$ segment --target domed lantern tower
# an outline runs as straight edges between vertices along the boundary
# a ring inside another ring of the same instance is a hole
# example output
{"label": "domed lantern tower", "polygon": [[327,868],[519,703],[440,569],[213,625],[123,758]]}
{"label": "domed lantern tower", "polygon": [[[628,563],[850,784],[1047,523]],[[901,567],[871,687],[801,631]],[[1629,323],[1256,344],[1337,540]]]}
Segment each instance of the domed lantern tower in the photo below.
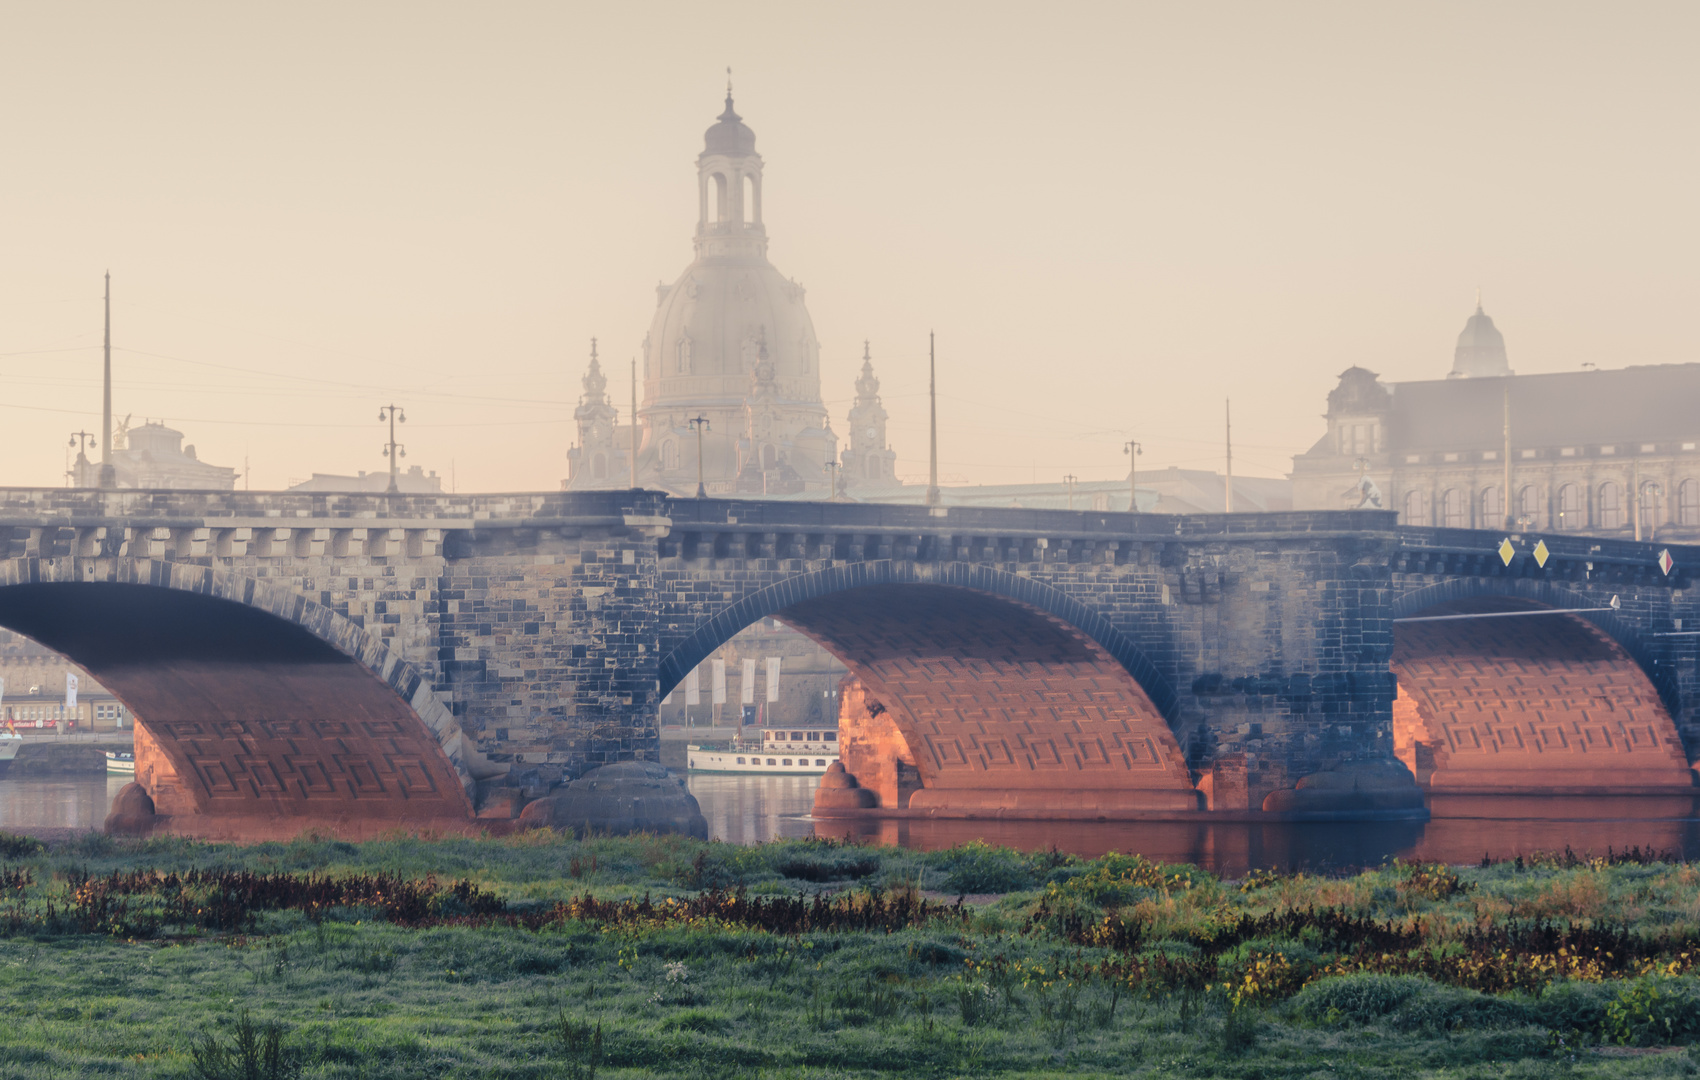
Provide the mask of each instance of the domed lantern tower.
{"label": "domed lantern tower", "polygon": [[694,259],[673,284],[657,287],[657,308],[643,347],[643,401],[638,411],[643,430],[638,465],[639,484],[691,495],[697,483],[697,436],[688,423],[699,414],[710,422],[703,440],[703,474],[709,494],[831,495],[827,463],[837,460],[837,442],[820,397],[819,346],[800,284],[781,275],[766,258],[768,241],[762,214],[763,162],[755,147],[755,134],[735,111],[729,87],[724,110],[705,134],[705,146],[697,161],[699,219],[694,239]]}

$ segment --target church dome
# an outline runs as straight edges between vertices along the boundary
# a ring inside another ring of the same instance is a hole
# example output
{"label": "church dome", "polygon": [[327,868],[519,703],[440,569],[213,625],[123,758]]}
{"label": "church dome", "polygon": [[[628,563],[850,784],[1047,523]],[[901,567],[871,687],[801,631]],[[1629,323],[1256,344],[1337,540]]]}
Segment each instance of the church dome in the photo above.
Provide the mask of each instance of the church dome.
{"label": "church dome", "polygon": [[1503,336],[1478,302],[1477,310],[1469,319],[1457,342],[1454,365],[1448,378],[1507,376],[1513,374],[1508,364]]}
{"label": "church dome", "polygon": [[734,111],[732,95],[728,93],[725,102],[725,111],[717,118],[717,122],[705,132],[705,155],[745,156],[755,154],[755,136],[753,130],[741,122],[742,118]]}
{"label": "church dome", "polygon": [[649,331],[645,368],[651,393],[648,404],[742,402],[750,391],[751,378],[763,353],[772,365],[776,392],[780,398],[819,407],[819,345],[804,299],[805,287],[786,278],[761,255],[705,256],[691,263],[673,285],[664,289]]}

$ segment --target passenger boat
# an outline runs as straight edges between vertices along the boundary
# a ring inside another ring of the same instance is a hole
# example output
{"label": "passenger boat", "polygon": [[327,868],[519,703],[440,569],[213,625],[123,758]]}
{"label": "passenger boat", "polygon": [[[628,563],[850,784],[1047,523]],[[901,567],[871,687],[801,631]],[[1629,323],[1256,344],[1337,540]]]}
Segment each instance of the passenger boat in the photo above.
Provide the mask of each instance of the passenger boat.
{"label": "passenger boat", "polygon": [[811,731],[764,729],[760,740],[734,740],[728,748],[687,744],[688,771],[704,773],[751,773],[797,775],[822,775],[838,758],[837,731],[828,729]]}
{"label": "passenger boat", "polygon": [[0,777],[4,777],[9,769],[12,762],[23,745],[23,738],[13,731],[0,732]]}
{"label": "passenger boat", "polygon": [[134,774],[135,770],[134,754],[130,752],[121,752],[107,751],[105,755],[107,762],[107,772],[113,774]]}

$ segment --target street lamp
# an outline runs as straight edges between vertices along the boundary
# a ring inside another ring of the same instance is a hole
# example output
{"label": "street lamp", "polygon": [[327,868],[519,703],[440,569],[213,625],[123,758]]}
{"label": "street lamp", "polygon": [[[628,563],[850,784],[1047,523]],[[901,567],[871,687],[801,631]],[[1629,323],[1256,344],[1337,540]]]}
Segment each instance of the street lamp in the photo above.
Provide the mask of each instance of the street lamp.
{"label": "street lamp", "polygon": [[382,453],[389,459],[389,479],[387,493],[395,493],[399,491],[397,475],[398,457],[405,456],[405,448],[396,441],[395,424],[399,422],[406,423],[405,412],[393,403],[380,408],[378,419],[383,423],[387,418],[389,425],[389,441],[384,445]]}
{"label": "street lamp", "polygon": [[1135,480],[1137,458],[1142,452],[1142,445],[1135,441],[1129,441],[1124,444],[1123,450],[1130,458],[1130,502],[1129,513],[1137,513],[1137,492]]}
{"label": "street lamp", "polygon": [[698,466],[699,482],[696,497],[700,499],[706,497],[706,491],[704,482],[703,433],[710,428],[710,420],[700,415],[687,421],[697,434],[698,450]]}
{"label": "street lamp", "polygon": [[1067,508],[1071,511],[1073,510],[1074,493],[1078,478],[1072,474],[1068,474],[1063,478],[1064,482],[1067,487]]}

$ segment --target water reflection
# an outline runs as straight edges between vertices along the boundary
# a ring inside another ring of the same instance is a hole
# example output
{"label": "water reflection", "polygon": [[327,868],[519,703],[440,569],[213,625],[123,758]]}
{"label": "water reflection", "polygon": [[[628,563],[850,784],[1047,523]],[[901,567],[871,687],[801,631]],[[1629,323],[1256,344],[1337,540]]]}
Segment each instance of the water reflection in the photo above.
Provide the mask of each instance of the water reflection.
{"label": "water reflection", "polygon": [[[814,821],[809,817],[818,777],[693,774],[687,780],[708,821],[710,835],[731,843],[748,844],[783,837],[831,836],[931,850],[977,840],[1027,850],[1059,849],[1091,858],[1112,850],[1173,862],[1190,862],[1233,876],[1252,868],[1328,870],[1376,865],[1392,857],[1466,863],[1570,847],[1580,853],[1639,848],[1700,859],[1700,816],[1694,799],[1613,799],[1454,798],[1433,800],[1434,819],[1424,823],[1262,824],[1196,822],[1052,822],[924,819],[902,820]],[[111,800],[128,778],[112,777],[0,780],[0,830],[100,828]]]}
{"label": "water reflection", "polygon": [[91,829],[102,827],[113,797],[132,777],[115,775],[99,775],[69,779],[28,779],[0,781],[0,829],[13,830],[43,828]]}
{"label": "water reflection", "polygon": [[806,837],[814,835],[814,823],[809,819],[819,778],[810,776],[713,774],[693,773],[688,776],[688,788],[697,799],[707,821],[709,837],[739,844],[750,844],[783,837]]}

